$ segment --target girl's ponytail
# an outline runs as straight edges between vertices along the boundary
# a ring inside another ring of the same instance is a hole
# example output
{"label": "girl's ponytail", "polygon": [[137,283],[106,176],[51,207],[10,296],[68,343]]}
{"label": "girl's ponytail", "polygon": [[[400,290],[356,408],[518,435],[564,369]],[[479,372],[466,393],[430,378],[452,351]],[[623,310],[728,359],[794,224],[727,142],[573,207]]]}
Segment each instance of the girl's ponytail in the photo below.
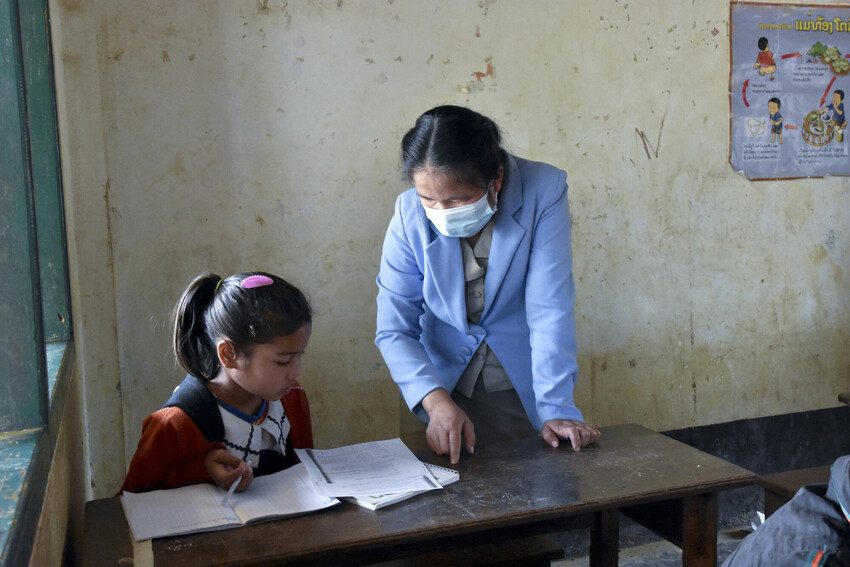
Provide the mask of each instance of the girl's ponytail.
{"label": "girl's ponytail", "polygon": [[205,313],[212,303],[222,278],[216,274],[204,273],[195,278],[184,291],[175,307],[174,314],[175,319],[173,344],[176,357],[181,366],[189,373],[204,381],[212,379],[220,368],[215,346],[208,334],[205,321]]}

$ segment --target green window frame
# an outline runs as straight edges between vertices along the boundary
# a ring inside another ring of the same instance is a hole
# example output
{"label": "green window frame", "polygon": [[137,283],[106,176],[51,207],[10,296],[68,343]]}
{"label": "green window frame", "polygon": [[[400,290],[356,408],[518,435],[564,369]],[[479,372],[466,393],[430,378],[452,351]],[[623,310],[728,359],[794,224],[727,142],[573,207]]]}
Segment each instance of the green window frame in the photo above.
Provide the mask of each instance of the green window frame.
{"label": "green window frame", "polygon": [[0,565],[28,564],[59,427],[60,409],[64,406],[69,380],[58,377],[70,368],[73,358],[67,260],[55,96],[47,0],[0,0]]}
{"label": "green window frame", "polygon": [[5,148],[0,163],[0,283],[0,365],[3,375],[0,379],[0,432],[39,428],[47,426],[48,390],[45,342],[70,340],[70,316],[66,250],[54,86],[46,3],[42,0],[0,0],[0,147]]}

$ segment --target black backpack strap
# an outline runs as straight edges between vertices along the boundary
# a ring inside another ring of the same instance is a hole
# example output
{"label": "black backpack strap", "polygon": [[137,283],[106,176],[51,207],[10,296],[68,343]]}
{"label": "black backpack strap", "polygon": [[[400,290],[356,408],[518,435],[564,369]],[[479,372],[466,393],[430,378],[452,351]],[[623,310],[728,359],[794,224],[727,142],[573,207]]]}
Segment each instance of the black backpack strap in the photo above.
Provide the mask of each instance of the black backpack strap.
{"label": "black backpack strap", "polygon": [[162,407],[177,407],[184,411],[196,424],[206,440],[210,443],[224,440],[224,427],[216,399],[201,380],[190,374],[180,384]]}

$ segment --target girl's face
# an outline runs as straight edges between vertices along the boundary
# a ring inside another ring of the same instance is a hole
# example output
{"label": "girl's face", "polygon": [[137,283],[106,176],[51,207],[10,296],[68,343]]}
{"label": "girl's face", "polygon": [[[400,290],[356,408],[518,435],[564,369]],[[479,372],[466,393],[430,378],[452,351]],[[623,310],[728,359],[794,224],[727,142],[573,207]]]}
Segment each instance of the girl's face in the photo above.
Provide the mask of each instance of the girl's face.
{"label": "girl's face", "polygon": [[234,368],[228,373],[231,379],[245,391],[268,401],[278,400],[295,385],[300,376],[301,360],[311,335],[311,326],[309,322],[292,334],[278,337],[270,343],[254,345],[249,355],[239,355]]}

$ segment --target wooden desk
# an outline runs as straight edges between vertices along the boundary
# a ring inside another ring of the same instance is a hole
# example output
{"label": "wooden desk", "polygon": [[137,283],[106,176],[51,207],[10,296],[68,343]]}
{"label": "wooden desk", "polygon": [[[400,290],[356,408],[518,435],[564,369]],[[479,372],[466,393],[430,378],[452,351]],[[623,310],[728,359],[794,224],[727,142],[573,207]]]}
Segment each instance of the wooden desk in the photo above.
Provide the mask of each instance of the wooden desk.
{"label": "wooden desk", "polygon": [[[620,510],[683,548],[683,566],[716,565],[717,491],[753,484],[757,477],[746,470],[635,424],[605,428],[599,443],[576,454],[568,448],[553,449],[536,437],[476,448],[475,455],[463,455],[459,467],[462,481],[374,513],[345,502],[327,511],[236,529],[153,541],[153,552],[157,566],[292,564],[357,565],[426,553],[562,530],[581,525],[591,525],[591,566],[617,565]],[[92,501],[86,504],[83,565],[114,565],[132,553],[127,525],[117,498]],[[447,460],[430,454],[419,454],[430,462],[448,467]]]}

